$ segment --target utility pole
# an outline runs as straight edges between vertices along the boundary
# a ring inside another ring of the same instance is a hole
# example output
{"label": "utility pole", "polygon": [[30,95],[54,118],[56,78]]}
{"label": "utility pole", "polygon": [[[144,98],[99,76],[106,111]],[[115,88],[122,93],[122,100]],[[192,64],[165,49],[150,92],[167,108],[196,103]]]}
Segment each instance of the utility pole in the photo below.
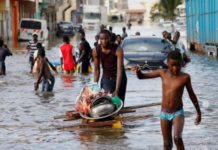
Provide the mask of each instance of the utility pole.
{"label": "utility pole", "polygon": [[11,34],[10,30],[11,32],[11,26],[9,22],[10,22],[10,0],[6,0],[6,6],[5,4],[6,8],[6,28],[7,26],[6,35],[6,39],[9,40],[10,39],[9,36]]}
{"label": "utility pole", "polygon": [[35,0],[35,7],[36,5],[35,10],[36,8],[35,18],[39,19],[39,0]]}

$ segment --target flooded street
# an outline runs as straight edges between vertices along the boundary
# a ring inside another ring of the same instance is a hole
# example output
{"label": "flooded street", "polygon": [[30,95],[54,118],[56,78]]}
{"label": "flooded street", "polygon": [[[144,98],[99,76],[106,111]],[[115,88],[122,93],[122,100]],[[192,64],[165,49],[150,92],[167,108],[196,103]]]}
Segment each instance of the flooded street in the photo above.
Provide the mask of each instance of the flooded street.
{"label": "flooded street", "polygon": [[[57,127],[64,126],[68,126],[79,122],[72,121],[68,122],[60,120],[53,119],[54,116],[61,115],[67,111],[73,109],[76,97],[79,93],[82,87],[92,79],[94,75],[85,76],[81,75],[70,77],[64,77],[59,74],[55,76],[54,94],[44,95],[40,94],[41,86],[39,92],[34,92],[34,85],[35,79],[33,75],[29,74],[29,70],[28,57],[23,52],[15,51],[13,56],[6,58],[7,76],[0,78],[0,149],[14,149],[18,150],[41,149],[57,149],[70,150],[74,149],[83,150],[155,150],[163,149],[159,118],[160,110],[160,106],[149,107],[140,109],[135,113],[129,114],[127,116],[136,116],[149,115],[149,117],[125,122],[124,129],[112,129],[108,128],[92,129],[84,129],[74,128],[71,132],[67,131],[57,130]],[[202,123],[198,126],[194,126],[195,114],[195,109],[188,96],[186,90],[183,98],[185,114],[185,125],[183,133],[183,138],[186,149],[190,150],[211,150],[218,149],[218,126],[217,122],[218,118],[218,93],[218,61],[207,57],[207,56],[192,53],[188,52],[191,58],[191,62],[183,70],[191,75],[193,88],[199,100],[202,112]],[[162,92],[161,79],[138,80],[133,72],[127,71],[128,82],[127,87],[125,106],[154,103],[161,102]],[[159,36],[163,30],[158,27],[153,27],[133,26],[132,30],[126,30],[130,37],[137,31],[141,31],[141,35],[155,35]],[[61,39],[57,40],[51,40],[46,54],[50,61],[55,61],[59,60],[58,46],[61,44]],[[93,48],[94,37],[97,31],[88,31],[86,37]],[[116,25],[112,31],[120,35],[122,26]]]}

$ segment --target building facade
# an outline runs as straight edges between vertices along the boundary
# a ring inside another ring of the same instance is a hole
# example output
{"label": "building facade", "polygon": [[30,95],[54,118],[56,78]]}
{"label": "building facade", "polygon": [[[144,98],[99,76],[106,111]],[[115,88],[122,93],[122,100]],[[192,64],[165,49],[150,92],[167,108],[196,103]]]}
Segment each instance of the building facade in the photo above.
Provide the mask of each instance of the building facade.
{"label": "building facade", "polygon": [[128,0],[118,0],[117,3],[117,9],[121,10],[125,9],[124,10],[128,9]]}
{"label": "building facade", "polygon": [[11,13],[10,0],[1,0],[0,3],[0,37],[4,39],[4,40],[9,39],[9,38],[11,34],[11,22],[12,24],[11,19]]}
{"label": "building facade", "polygon": [[87,1],[89,0],[0,0],[0,37],[1,37],[6,40],[11,40],[16,41],[18,36],[20,20],[23,18],[31,18],[44,19],[47,21],[48,27],[51,31],[56,29],[56,23],[60,21],[71,21],[74,23],[81,23],[82,21],[83,5],[87,3],[91,3],[95,4],[96,3],[102,4],[105,2],[101,0],[93,0]]}
{"label": "building facade", "polygon": [[1,0],[0,3],[0,36],[5,40],[17,40],[18,30],[19,26],[19,22],[21,18],[33,18],[35,13],[35,1],[33,0]]}

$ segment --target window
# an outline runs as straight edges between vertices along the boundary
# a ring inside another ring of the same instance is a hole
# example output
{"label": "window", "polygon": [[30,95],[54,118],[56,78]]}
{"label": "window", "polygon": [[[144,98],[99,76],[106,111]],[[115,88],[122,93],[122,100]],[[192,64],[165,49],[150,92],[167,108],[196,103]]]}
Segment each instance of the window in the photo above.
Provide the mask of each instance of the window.
{"label": "window", "polygon": [[21,23],[21,28],[32,29],[41,29],[41,22],[35,21],[31,21],[23,20]]}
{"label": "window", "polygon": [[101,14],[97,13],[85,13],[84,16],[85,14],[85,18],[90,19],[100,19],[101,18]]}

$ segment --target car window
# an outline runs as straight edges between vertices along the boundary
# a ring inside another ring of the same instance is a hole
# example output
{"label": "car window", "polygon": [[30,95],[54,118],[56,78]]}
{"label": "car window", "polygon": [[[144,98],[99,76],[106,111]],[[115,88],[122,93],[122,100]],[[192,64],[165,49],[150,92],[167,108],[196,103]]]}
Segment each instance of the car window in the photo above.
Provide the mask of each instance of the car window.
{"label": "car window", "polygon": [[133,39],[126,39],[123,44],[123,47],[124,51],[130,52],[139,51],[168,51],[170,47],[170,44],[165,40],[160,39],[156,38],[158,39],[140,38],[135,38]]}
{"label": "car window", "polygon": [[65,28],[72,27],[74,27],[70,24],[61,24],[61,27]]}
{"label": "car window", "polygon": [[68,22],[60,22],[61,25],[72,25],[72,23]]}
{"label": "car window", "polygon": [[63,22],[59,23],[60,26],[65,27],[69,27],[73,26],[73,24],[69,22]]}
{"label": "car window", "polygon": [[92,12],[94,13],[85,13],[85,18],[90,19],[98,19],[102,16],[101,15],[100,13],[96,13]]}
{"label": "car window", "polygon": [[21,23],[21,28],[32,29],[41,29],[41,22],[35,21],[29,21],[25,20],[27,21],[23,20]]}

